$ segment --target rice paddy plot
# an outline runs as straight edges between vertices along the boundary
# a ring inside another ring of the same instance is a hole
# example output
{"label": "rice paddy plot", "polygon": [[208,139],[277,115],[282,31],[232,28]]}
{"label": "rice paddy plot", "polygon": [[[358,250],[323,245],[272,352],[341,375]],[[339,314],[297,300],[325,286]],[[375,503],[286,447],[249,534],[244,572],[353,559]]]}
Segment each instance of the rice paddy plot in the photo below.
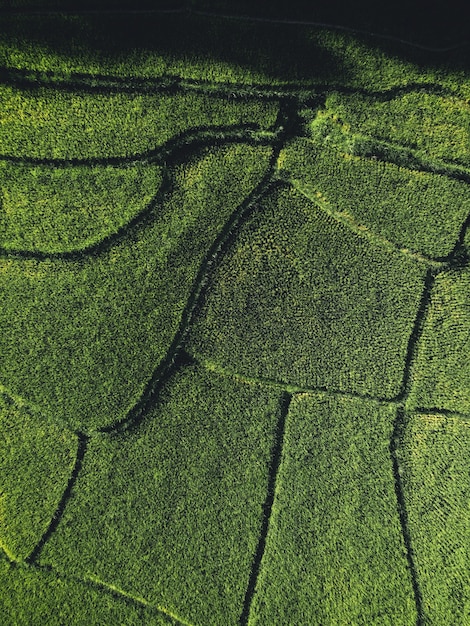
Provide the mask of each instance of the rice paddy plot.
{"label": "rice paddy plot", "polygon": [[165,383],[155,405],[135,428],[109,435],[91,438],[70,500],[56,531],[45,545],[39,559],[40,563],[85,579],[92,577],[107,586],[116,587],[131,596],[137,596],[153,606],[159,606],[180,619],[181,623],[234,626],[238,624],[261,528],[272,452],[281,409],[280,394],[257,385],[240,384],[193,366],[184,366]]}
{"label": "rice paddy plot", "polygon": [[0,103],[1,117],[0,154],[37,159],[105,159],[109,157],[129,157],[154,151],[168,141],[193,128],[237,126],[251,124],[265,129],[275,124],[278,107],[276,102],[251,101],[243,102],[196,93],[156,94],[128,93],[124,92],[96,93],[81,90],[71,91],[45,87],[28,90],[0,84]]}
{"label": "rice paddy plot", "polygon": [[469,546],[470,526],[470,477],[468,467],[470,448],[470,421],[439,415],[418,414],[409,416],[399,452],[409,530],[418,582],[422,597],[423,623],[435,625],[448,624],[463,626],[470,622],[470,550]]}
{"label": "rice paddy plot", "polygon": [[412,371],[412,385],[408,402],[409,408],[436,408],[470,414],[470,272],[466,269],[438,275],[431,293],[429,309],[425,318],[422,334],[417,347],[417,355]]}
{"label": "rice paddy plot", "polygon": [[331,93],[326,100],[326,107],[328,111],[350,127],[352,133],[366,134],[382,140],[398,143],[413,149],[425,159],[440,159],[470,167],[470,106],[467,98],[456,95],[442,95],[421,90],[386,96],[363,95],[358,93],[351,94]]}
{"label": "rice paddy plot", "polygon": [[423,289],[424,269],[403,254],[377,247],[323,211],[292,187],[280,185],[261,201],[259,208],[247,222],[215,273],[211,286],[190,330],[187,348],[191,354],[243,376],[256,377],[308,388],[321,388],[391,398],[400,392],[408,344]]}
{"label": "rice paddy plot", "polygon": [[411,577],[407,561],[395,494],[395,482],[389,448],[395,416],[396,407],[350,398],[333,398],[318,394],[300,394],[293,397],[286,420],[284,443],[267,539],[249,620],[249,625],[309,626],[353,624],[359,626],[380,625],[415,626],[417,617]]}
{"label": "rice paddy plot", "polygon": [[99,626],[115,624],[123,624],[129,626],[170,626],[178,623],[163,614],[120,597],[113,589],[104,590],[85,582],[67,578],[59,574],[42,569],[25,569],[0,558],[0,586],[2,590],[0,597],[0,621],[5,626],[65,626]]}
{"label": "rice paddy plot", "polygon": [[2,366],[0,381],[13,395],[21,396],[53,419],[60,419],[73,428],[87,431],[120,421],[138,401],[157,367],[165,357],[181,324],[197,276],[211,247],[232,215],[260,181],[268,169],[271,153],[270,147],[234,144],[205,150],[188,155],[187,163],[174,166],[170,190],[156,206],[147,223],[130,230],[127,235],[97,254],[71,260],[3,258],[0,262],[0,281],[2,292],[0,315]]}
{"label": "rice paddy plot", "polygon": [[113,235],[147,208],[150,202],[156,195],[162,181],[162,169],[155,165],[135,164],[131,167],[120,167],[108,165],[78,166],[59,168],[51,166],[0,162],[0,247],[6,251],[57,253],[76,251],[96,245],[104,239]]}
{"label": "rice paddy plot", "polygon": [[395,246],[411,254],[416,253],[430,257],[443,257],[451,253],[458,239],[462,225],[470,212],[470,188],[467,183],[440,175],[406,168],[387,162],[353,155],[355,138],[353,134],[340,130],[337,125],[321,114],[310,127],[314,139],[298,138],[289,143],[281,153],[279,160],[280,174],[288,180],[306,196],[337,218],[366,233],[379,244]]}
{"label": "rice paddy plot", "polygon": [[[0,394],[0,548],[12,559],[24,559],[30,555],[48,528],[68,483],[75,464],[78,443],[76,435],[45,419],[43,415],[29,411],[25,407],[17,406],[7,396]],[[4,583],[1,584],[0,605],[4,598]]]}

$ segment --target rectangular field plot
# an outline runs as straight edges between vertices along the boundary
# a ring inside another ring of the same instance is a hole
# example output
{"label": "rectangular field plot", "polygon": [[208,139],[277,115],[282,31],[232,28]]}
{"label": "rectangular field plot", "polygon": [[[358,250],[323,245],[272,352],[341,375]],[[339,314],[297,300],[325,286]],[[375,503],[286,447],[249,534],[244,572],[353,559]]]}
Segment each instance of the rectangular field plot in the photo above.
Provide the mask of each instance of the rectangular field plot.
{"label": "rectangular field plot", "polygon": [[424,321],[423,331],[417,347],[417,357],[412,369],[412,385],[408,403],[409,408],[445,409],[470,414],[470,272],[466,269],[461,271],[447,272],[437,277],[431,293],[430,305]]}
{"label": "rectangular field plot", "polygon": [[260,203],[260,207],[243,226],[238,237],[217,269],[203,305],[190,331],[188,351],[197,357],[243,376],[258,377],[305,388],[323,388],[346,391],[380,397],[392,397],[400,392],[408,343],[424,284],[424,270],[405,255],[376,246],[327,214],[293,188],[287,185],[277,187]]}
{"label": "rectangular field plot", "polygon": [[316,626],[353,624],[357,626],[415,626],[416,610],[398,512],[392,463],[389,448],[396,408],[353,399],[302,394],[294,397],[287,416],[284,443],[266,546],[251,610],[250,625],[277,626]]}
{"label": "rectangular field plot", "polygon": [[261,527],[272,452],[281,409],[279,393],[263,390],[260,386],[241,384],[189,366],[178,371],[163,388],[156,404],[138,425],[128,431],[91,439],[71,499],[57,530],[45,546],[40,561],[79,577],[92,578],[136,596],[155,606],[162,606],[180,618],[183,623],[234,626],[238,625]]}
{"label": "rectangular field plot", "polygon": [[465,626],[470,623],[470,475],[469,467],[470,447],[470,422],[451,417],[421,414],[410,416],[403,440],[399,450],[409,531],[419,587],[421,591],[424,623],[436,626],[447,624]]}

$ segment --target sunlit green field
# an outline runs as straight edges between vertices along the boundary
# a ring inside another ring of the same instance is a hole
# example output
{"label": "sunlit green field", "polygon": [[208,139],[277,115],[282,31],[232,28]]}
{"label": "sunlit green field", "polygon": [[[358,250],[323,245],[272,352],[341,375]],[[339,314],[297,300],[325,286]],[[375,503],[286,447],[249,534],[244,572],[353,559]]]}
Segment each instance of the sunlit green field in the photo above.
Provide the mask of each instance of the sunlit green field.
{"label": "sunlit green field", "polygon": [[470,228],[470,74],[446,57],[429,56],[400,43],[308,25],[229,19],[199,12],[155,12],[144,14],[0,15],[0,624],[7,626],[131,625],[244,626],[442,626],[470,624]]}

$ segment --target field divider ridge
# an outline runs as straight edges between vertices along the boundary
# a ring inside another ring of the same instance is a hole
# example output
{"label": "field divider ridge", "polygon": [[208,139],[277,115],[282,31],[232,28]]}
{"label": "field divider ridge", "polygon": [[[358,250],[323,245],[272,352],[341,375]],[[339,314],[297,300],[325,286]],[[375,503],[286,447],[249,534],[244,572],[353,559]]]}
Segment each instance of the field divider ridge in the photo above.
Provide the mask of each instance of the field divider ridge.
{"label": "field divider ridge", "polygon": [[305,187],[300,181],[293,178],[286,179],[293,187],[325,213],[334,219],[347,227],[361,237],[366,239],[374,245],[385,249],[393,253],[400,253],[415,262],[431,268],[440,269],[446,268],[449,264],[444,261],[435,259],[396,244],[375,232],[363,224],[355,220],[353,216],[344,211],[335,210],[326,199],[319,195],[312,195],[307,192]]}
{"label": "field divider ridge", "polygon": [[399,451],[407,424],[407,420],[405,411],[403,407],[398,407],[393,427],[393,431],[390,443],[389,449],[391,457],[397,508],[406,555],[411,581],[417,614],[416,626],[424,626],[423,601],[415,561],[411,537],[408,524],[408,516],[401,474]]}
{"label": "field divider ridge", "polygon": [[82,468],[83,461],[86,453],[89,439],[88,436],[80,432],[77,432],[78,441],[78,445],[75,464],[66,487],[60,500],[56,510],[53,515],[48,527],[31,553],[24,561],[30,565],[35,564],[44,546],[59,524],[80,472]]}
{"label": "field divider ridge", "polygon": [[246,591],[242,611],[239,622],[240,626],[248,626],[252,601],[255,593],[260,570],[268,536],[273,506],[276,495],[277,487],[277,479],[282,459],[286,422],[292,397],[290,393],[284,392],[281,395],[279,405],[279,414],[274,443],[272,449],[268,482],[265,502],[263,505],[263,515],[258,544],[254,556],[252,564],[251,572]]}
{"label": "field divider ridge", "polygon": [[232,371],[191,351],[189,355],[195,362],[208,371],[224,377],[230,378],[239,383],[273,388],[292,395],[301,394],[321,394],[330,397],[337,397],[352,398],[367,401],[376,402],[383,405],[398,404],[398,401],[394,398],[382,397],[335,389],[330,389],[326,387],[312,387],[297,385],[260,376],[249,376]]}

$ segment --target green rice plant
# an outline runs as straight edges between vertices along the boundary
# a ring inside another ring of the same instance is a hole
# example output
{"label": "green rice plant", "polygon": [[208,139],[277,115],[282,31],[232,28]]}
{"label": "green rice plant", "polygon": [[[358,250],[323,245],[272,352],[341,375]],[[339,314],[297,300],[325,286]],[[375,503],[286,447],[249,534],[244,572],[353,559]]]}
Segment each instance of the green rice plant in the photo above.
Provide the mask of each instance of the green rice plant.
{"label": "green rice plant", "polygon": [[351,131],[373,136],[382,140],[398,143],[413,149],[426,158],[436,158],[470,167],[470,106],[467,98],[420,91],[412,91],[395,95],[385,99],[357,93],[350,94],[332,93],[326,98],[326,108],[329,113],[336,116],[351,128]]}
{"label": "green rice plant", "polygon": [[[66,488],[74,466],[77,450],[77,437],[63,428],[44,419],[42,415],[32,413],[23,407],[15,405],[11,399],[2,394],[0,398],[0,548],[12,559],[21,559],[29,556],[47,529]],[[0,585],[0,608],[3,595],[3,585]]]}
{"label": "green rice plant", "polygon": [[281,409],[280,394],[257,385],[241,384],[191,365],[181,368],[165,383],[156,403],[136,428],[90,439],[82,467],[63,518],[40,554],[39,563],[61,571],[66,568],[70,575],[93,580],[176,616],[180,623],[215,625],[238,623],[261,528],[272,450]]}
{"label": "green rice plant", "polygon": [[431,414],[410,415],[399,452],[409,531],[418,581],[422,597],[423,624],[452,624],[464,626],[470,622],[470,549],[468,539],[470,532],[470,478],[468,468],[468,461],[470,450],[470,422],[455,417]]}
{"label": "green rice plant", "polygon": [[96,245],[102,240],[114,234],[145,210],[155,196],[162,181],[162,169],[155,165],[134,164],[131,168],[106,165],[78,166],[58,168],[53,166],[0,162],[0,249],[52,253],[76,251]]}
{"label": "green rice plant", "polygon": [[414,626],[417,618],[411,577],[408,567],[395,494],[395,484],[389,448],[396,408],[353,398],[330,397],[320,394],[299,394],[294,396],[287,416],[283,449],[266,545],[252,607],[250,624],[293,624],[305,626],[354,624],[363,626],[388,624]]}
{"label": "green rice plant", "polygon": [[1,384],[48,416],[85,431],[122,420],[140,398],[158,365],[165,358],[184,317],[189,315],[188,300],[207,255],[228,221],[266,173],[270,161],[271,147],[233,144],[224,147],[205,149],[191,156],[185,165],[175,165],[171,178],[171,188],[156,204],[146,223],[131,229],[126,236],[92,255],[69,259],[26,259],[5,257],[0,260],[0,278],[2,297],[0,312],[0,349],[2,356]]}
{"label": "green rice plant", "polygon": [[128,626],[170,626],[176,622],[160,613],[117,597],[111,589],[108,593],[103,593],[103,589],[82,581],[71,579],[45,569],[25,569],[0,558],[0,620],[3,625],[26,626],[65,626],[99,626],[117,624]]}
{"label": "green rice plant", "polygon": [[409,408],[438,408],[470,414],[470,337],[469,333],[470,323],[469,301],[470,297],[470,273],[467,269],[438,275],[431,293],[429,309],[425,318],[421,337],[417,349],[417,354],[412,372],[412,385],[408,402]]}
{"label": "green rice plant", "polygon": [[399,248],[431,257],[444,257],[452,251],[458,238],[462,225],[470,211],[470,190],[467,183],[441,175],[410,169],[372,158],[362,158],[353,154],[355,149],[355,138],[353,134],[342,131],[321,114],[313,123],[311,130],[314,139],[298,138],[289,143],[279,156],[279,170],[282,177],[289,181],[306,196],[340,219],[360,230],[367,230],[376,241],[385,245],[389,242]]}
{"label": "green rice plant", "polygon": [[406,255],[372,246],[369,241],[330,216],[291,187],[281,185],[263,200],[258,210],[244,226],[216,272],[205,301],[194,321],[189,336],[187,349],[193,355],[248,377],[256,377],[308,388],[325,388],[390,398],[400,393],[408,343],[423,288],[424,269]]}
{"label": "green rice plant", "polygon": [[81,91],[63,91],[49,87],[28,90],[0,84],[1,133],[0,138],[0,154],[40,159],[103,159],[107,157],[128,157],[153,151],[169,140],[192,128],[214,126],[258,125],[268,129],[276,120],[278,105],[274,102],[229,100],[196,93],[162,94],[123,93],[118,91],[107,93],[88,93]]}

